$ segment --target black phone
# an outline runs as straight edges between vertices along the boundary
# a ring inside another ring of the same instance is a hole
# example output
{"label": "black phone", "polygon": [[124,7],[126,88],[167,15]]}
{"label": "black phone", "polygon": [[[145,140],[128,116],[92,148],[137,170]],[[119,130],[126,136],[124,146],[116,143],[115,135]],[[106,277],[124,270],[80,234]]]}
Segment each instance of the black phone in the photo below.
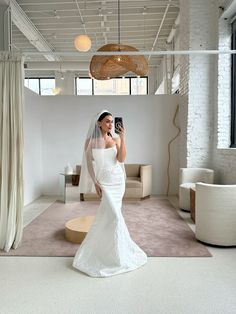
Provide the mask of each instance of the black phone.
{"label": "black phone", "polygon": [[123,121],[122,117],[115,117],[115,133],[119,134],[119,127],[122,127],[123,129]]}

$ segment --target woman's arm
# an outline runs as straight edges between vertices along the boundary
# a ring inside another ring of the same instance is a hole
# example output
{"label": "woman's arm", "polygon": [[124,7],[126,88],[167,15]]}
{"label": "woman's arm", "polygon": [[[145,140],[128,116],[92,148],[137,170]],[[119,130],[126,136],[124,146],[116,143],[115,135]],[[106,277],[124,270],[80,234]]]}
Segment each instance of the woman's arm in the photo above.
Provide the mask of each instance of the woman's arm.
{"label": "woman's arm", "polygon": [[116,140],[117,150],[118,150],[117,155],[117,160],[120,162],[124,162],[126,157],[126,151],[125,136],[125,132],[124,128],[120,127],[120,131],[119,136]]}

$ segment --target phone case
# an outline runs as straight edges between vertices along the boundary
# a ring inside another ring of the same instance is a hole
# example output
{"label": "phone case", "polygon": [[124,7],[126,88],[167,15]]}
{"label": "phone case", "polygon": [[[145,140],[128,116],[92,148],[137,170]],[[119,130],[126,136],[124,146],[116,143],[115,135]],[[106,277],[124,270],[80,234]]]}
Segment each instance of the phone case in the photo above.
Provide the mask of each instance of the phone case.
{"label": "phone case", "polygon": [[115,133],[119,134],[118,128],[119,126],[123,127],[123,121],[122,117],[115,117]]}

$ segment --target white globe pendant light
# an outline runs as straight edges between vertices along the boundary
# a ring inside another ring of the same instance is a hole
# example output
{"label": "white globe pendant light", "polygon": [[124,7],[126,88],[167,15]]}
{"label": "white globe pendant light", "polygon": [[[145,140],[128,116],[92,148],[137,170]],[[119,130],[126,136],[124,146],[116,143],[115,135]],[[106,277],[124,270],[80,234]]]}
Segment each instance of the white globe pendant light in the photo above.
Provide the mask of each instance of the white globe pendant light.
{"label": "white globe pendant light", "polygon": [[74,42],[75,48],[79,51],[84,52],[88,52],[86,51],[90,50],[91,46],[91,42],[90,38],[86,35],[79,35],[75,37]]}

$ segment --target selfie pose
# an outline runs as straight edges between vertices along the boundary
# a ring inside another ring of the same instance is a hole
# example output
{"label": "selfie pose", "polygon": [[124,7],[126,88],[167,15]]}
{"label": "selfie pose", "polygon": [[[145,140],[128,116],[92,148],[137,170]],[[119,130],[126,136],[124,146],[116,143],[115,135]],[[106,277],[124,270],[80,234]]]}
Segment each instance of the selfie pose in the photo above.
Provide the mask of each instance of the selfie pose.
{"label": "selfie pose", "polygon": [[124,161],[126,156],[125,135],[125,130],[123,125],[122,118],[115,118],[115,132],[119,135],[115,138],[112,134],[113,120],[112,114],[105,110],[94,117],[90,126],[85,143],[81,171],[81,175],[79,187],[80,193],[96,192],[101,198],[101,202],[94,220],[90,229],[75,255],[73,262],[73,266],[79,270],[93,277],[106,277],[130,271],[135,269],[143,265],[147,262],[147,255],[131,238],[121,211],[122,207],[122,199],[125,192],[125,183],[126,177],[124,165]]}

